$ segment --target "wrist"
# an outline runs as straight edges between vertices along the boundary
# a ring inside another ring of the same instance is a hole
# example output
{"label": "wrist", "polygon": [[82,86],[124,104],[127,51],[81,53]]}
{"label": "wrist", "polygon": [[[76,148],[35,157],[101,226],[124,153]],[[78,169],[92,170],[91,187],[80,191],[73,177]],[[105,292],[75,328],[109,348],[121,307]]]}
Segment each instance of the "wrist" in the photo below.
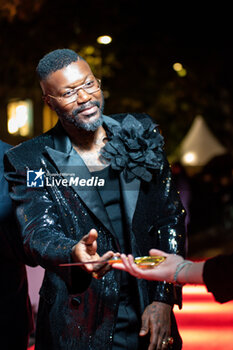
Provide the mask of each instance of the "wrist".
{"label": "wrist", "polygon": [[204,261],[200,262],[196,262],[186,261],[189,262],[182,267],[184,268],[181,268],[179,273],[177,275],[176,282],[182,284],[182,285],[186,283],[193,284],[203,284],[203,271]]}
{"label": "wrist", "polygon": [[174,274],[173,281],[173,282],[175,285],[179,285],[181,286],[187,283],[187,277],[186,275],[189,269],[193,263],[194,262],[192,262],[188,260],[183,260],[176,266],[176,270]]}

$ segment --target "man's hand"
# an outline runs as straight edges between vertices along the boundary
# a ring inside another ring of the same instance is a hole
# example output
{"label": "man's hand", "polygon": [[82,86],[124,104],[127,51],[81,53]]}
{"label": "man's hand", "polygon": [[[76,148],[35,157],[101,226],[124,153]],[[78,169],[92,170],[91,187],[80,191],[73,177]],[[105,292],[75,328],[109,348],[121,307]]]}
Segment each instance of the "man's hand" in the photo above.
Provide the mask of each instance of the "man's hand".
{"label": "man's hand", "polygon": [[148,306],[147,306],[142,316],[142,324],[141,329],[139,335],[144,337],[149,331],[151,335],[150,338],[150,344],[147,350],[163,350],[168,349],[168,345],[164,344],[170,336],[171,332],[171,306],[164,303],[158,302],[154,302]]}
{"label": "man's hand", "polygon": [[112,268],[108,263],[102,263],[100,261],[105,261],[116,255],[111,251],[106,252],[101,258],[97,252],[97,242],[98,234],[95,229],[91,229],[88,234],[83,237],[72,249],[72,258],[74,262],[83,262],[96,260],[100,262],[95,264],[86,264],[81,267],[88,272],[93,274],[93,277],[97,278],[101,278],[107,272]]}

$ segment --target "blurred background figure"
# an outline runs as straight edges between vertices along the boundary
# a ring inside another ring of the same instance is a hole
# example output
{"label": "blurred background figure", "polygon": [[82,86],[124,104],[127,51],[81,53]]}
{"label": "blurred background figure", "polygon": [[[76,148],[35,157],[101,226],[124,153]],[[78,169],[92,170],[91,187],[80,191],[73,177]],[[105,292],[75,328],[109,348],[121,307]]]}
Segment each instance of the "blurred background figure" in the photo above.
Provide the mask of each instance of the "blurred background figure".
{"label": "blurred background figure", "polygon": [[231,154],[229,153],[223,155],[214,157],[205,165],[201,171],[190,178],[190,184],[192,193],[189,207],[190,213],[190,220],[188,226],[189,244],[189,256],[204,257],[209,257],[220,254],[231,254],[233,247],[233,229],[233,178],[232,174],[233,168],[233,159]]}
{"label": "blurred background figure", "polygon": [[190,180],[187,174],[184,166],[179,161],[175,161],[177,162],[172,163],[172,172],[176,187],[180,194],[180,197],[183,205],[186,211],[186,220],[185,218],[186,228],[187,228],[190,221],[190,211],[189,206],[190,208],[191,195],[191,191]]}
{"label": "blurred background figure", "polygon": [[21,249],[21,245],[17,233],[17,228],[12,210],[11,203],[8,193],[8,185],[3,176],[3,158],[5,151],[11,147],[0,140],[0,276],[1,280],[0,297],[0,348],[6,350],[26,350],[29,339],[29,335],[33,329],[33,321],[30,302],[28,294],[28,288],[26,270],[23,261],[23,253]]}

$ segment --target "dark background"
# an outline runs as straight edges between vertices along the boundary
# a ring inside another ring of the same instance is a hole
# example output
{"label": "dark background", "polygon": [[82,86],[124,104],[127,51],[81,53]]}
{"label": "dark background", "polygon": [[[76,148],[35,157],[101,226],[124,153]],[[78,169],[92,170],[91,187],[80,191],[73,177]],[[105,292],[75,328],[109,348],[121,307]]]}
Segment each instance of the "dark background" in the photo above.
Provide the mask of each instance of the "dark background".
{"label": "dark background", "polygon": [[[9,99],[17,97],[33,99],[35,107],[34,136],[42,133],[42,109],[41,92],[35,73],[35,68],[40,58],[51,50],[64,47],[74,49],[86,58],[92,67],[96,75],[102,79],[105,96],[105,113],[130,112],[146,112],[159,123],[166,142],[166,153],[171,155],[184,137],[196,115],[202,115],[211,131],[228,150],[230,156],[219,166],[218,164],[196,176],[191,178],[185,176],[192,199],[189,229],[189,253],[194,256],[207,256],[220,252],[227,252],[233,249],[232,242],[233,215],[232,196],[232,163],[231,159],[233,138],[232,107],[233,85],[233,48],[231,10],[223,3],[209,6],[197,3],[188,5],[164,3],[163,9],[159,2],[152,1],[110,0],[68,1],[54,0],[14,0],[8,1],[0,0],[0,103],[1,113],[0,138],[13,145],[25,140],[7,135],[6,122],[6,106]],[[184,77],[179,77],[172,67],[175,62],[181,62],[188,74]],[[105,46],[97,43],[96,38],[106,33],[113,38],[111,44]],[[228,177],[227,186],[223,185],[222,176]],[[216,171],[219,167],[224,170],[220,175]],[[206,174],[211,176],[211,181],[206,181]]]}

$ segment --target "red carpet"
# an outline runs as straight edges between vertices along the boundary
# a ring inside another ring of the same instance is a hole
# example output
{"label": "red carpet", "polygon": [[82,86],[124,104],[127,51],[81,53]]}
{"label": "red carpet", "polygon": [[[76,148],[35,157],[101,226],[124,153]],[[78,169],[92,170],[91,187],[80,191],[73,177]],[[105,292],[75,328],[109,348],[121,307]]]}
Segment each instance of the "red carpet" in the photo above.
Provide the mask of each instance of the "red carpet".
{"label": "red carpet", "polygon": [[[183,290],[183,306],[182,311],[175,307],[175,312],[178,325],[183,341],[183,350],[233,350],[233,301],[223,304],[215,303],[213,296],[207,292],[205,286],[185,286]],[[34,345],[28,349],[29,350],[34,350]]]}
{"label": "red carpet", "polygon": [[183,350],[233,350],[233,301],[228,303],[220,304],[214,301],[212,294],[208,293],[204,286],[185,286],[183,300],[184,301],[182,311],[175,307],[175,312],[178,325],[183,341]]}

